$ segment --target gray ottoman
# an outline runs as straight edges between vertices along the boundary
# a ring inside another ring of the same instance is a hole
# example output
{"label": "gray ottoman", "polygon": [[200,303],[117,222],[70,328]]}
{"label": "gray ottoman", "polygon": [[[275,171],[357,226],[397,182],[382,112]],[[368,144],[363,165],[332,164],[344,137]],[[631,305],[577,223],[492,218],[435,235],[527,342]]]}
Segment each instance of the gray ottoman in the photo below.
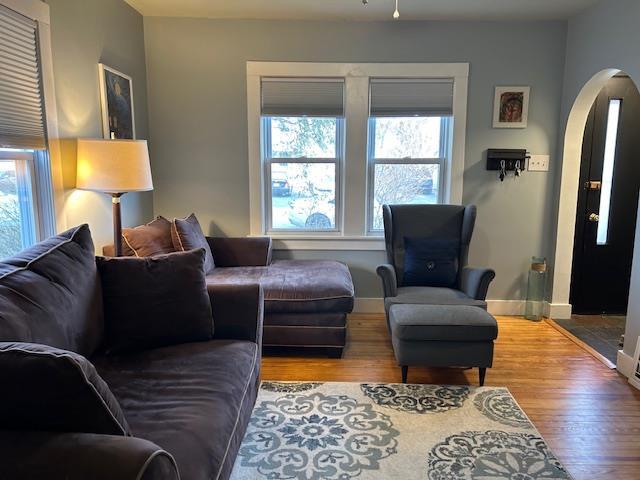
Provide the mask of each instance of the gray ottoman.
{"label": "gray ottoman", "polygon": [[475,306],[398,304],[390,307],[389,320],[395,357],[402,369],[402,382],[407,383],[408,366],[449,367],[480,367],[480,385],[483,385],[487,367],[492,367],[493,353],[493,342],[497,338],[498,328],[496,320],[485,310]]}

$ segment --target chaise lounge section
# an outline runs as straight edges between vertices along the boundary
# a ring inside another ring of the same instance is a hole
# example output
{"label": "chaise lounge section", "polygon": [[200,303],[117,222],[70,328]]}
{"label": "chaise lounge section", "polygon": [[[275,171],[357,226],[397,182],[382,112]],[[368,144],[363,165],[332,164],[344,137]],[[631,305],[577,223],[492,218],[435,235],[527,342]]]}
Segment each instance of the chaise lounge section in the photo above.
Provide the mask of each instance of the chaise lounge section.
{"label": "chaise lounge section", "polygon": [[254,238],[208,238],[217,267],[207,276],[207,283],[211,288],[220,285],[242,285],[258,283],[263,287],[265,299],[265,312],[263,342],[264,347],[289,347],[322,348],[331,356],[340,357],[346,342],[347,316],[354,308],[354,291],[351,275],[346,265],[336,261],[312,260],[271,260],[272,243],[269,237]]}

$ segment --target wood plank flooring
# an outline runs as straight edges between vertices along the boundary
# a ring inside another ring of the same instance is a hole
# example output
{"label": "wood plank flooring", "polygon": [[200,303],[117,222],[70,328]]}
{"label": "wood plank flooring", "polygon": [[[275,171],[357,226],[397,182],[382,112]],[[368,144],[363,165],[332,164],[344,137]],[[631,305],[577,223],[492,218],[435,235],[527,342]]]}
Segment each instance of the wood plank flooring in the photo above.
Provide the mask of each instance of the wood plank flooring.
{"label": "wood plank flooring", "polygon": [[[493,368],[487,371],[486,385],[507,386],[523,409],[576,480],[640,480],[640,392],[631,387],[623,376],[605,366],[544,321],[537,323],[514,317],[498,317],[500,331],[495,350]],[[305,355],[273,356],[263,358],[262,375],[263,380],[306,380],[372,382],[401,382],[400,369],[396,364],[383,315],[350,315],[348,345],[342,360]],[[466,384],[478,385],[478,370],[412,368],[409,372],[409,383]]]}

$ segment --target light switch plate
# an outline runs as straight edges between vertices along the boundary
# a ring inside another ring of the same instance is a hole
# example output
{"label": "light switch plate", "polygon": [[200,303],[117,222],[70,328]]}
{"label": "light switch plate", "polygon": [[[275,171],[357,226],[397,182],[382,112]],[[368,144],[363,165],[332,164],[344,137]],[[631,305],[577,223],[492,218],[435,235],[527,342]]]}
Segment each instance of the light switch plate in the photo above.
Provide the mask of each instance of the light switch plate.
{"label": "light switch plate", "polygon": [[531,155],[528,164],[528,171],[537,171],[541,172],[549,170],[549,166],[550,156],[548,155]]}

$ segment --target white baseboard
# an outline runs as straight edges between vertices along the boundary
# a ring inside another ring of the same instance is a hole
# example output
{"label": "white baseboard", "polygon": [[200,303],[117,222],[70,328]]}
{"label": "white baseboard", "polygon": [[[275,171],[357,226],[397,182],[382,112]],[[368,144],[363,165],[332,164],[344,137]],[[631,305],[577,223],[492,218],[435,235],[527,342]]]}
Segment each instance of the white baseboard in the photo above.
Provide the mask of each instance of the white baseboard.
{"label": "white baseboard", "polygon": [[618,350],[617,355],[616,369],[623,375],[628,378],[633,374],[634,365],[633,364],[633,357],[627,354],[622,350]]}
{"label": "white baseboard", "polygon": [[572,306],[569,304],[557,304],[545,302],[545,316],[548,318],[563,320],[564,319],[570,319],[572,312]]}
{"label": "white baseboard", "polygon": [[[488,300],[487,303],[489,312],[494,315],[508,315],[519,316],[524,314],[525,301],[521,300]],[[384,299],[380,298],[376,298],[356,297],[354,304],[354,313],[384,313]]]}
{"label": "white baseboard", "polygon": [[525,307],[525,301],[521,300],[487,300],[487,311],[493,315],[508,316],[520,316],[524,315]]}
{"label": "white baseboard", "polygon": [[354,313],[384,313],[384,298],[374,298],[356,297],[354,304]]}

